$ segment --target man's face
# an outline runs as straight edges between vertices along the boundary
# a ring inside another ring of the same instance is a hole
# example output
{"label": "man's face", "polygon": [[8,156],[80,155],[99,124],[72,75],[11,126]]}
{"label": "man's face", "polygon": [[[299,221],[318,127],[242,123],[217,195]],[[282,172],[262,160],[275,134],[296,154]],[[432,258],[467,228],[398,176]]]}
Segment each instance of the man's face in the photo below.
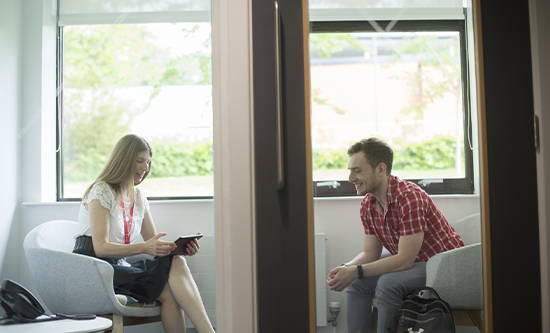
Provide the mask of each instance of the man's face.
{"label": "man's face", "polygon": [[364,196],[368,193],[373,193],[379,186],[381,182],[381,178],[377,177],[376,171],[378,168],[374,169],[368,164],[363,152],[359,152],[354,154],[349,157],[348,169],[350,170],[349,181],[354,184],[357,192],[357,195]]}

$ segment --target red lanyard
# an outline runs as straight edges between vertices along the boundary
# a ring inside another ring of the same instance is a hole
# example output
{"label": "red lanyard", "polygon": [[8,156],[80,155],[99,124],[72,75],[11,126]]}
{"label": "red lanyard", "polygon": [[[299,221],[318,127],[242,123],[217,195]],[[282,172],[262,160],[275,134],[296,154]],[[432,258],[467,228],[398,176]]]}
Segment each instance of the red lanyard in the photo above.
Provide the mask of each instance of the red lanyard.
{"label": "red lanyard", "polygon": [[124,202],[122,198],[121,199],[122,212],[124,223],[124,230],[125,244],[130,244],[130,232],[132,227],[133,217],[133,212],[134,206],[131,207],[130,212],[129,220],[127,223],[126,216],[126,215],[124,207]]}

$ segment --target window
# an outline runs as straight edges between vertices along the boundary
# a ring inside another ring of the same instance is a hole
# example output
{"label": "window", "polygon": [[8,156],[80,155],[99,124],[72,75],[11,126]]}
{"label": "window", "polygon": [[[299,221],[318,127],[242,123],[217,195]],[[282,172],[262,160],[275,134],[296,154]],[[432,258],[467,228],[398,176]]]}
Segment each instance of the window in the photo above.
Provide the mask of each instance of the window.
{"label": "window", "polygon": [[377,136],[387,141],[394,150],[394,162],[392,174],[419,184],[430,194],[462,194],[473,193],[473,164],[469,102],[464,20],[423,20],[379,21],[311,21],[310,49],[312,109],[313,174],[316,196],[329,196],[356,195],[353,185],[348,182],[347,161],[347,150],[351,144],[363,138]]}
{"label": "window", "polygon": [[212,107],[210,26],[209,2],[200,1],[190,4],[186,1],[163,3],[144,1],[120,1],[101,6],[102,1],[90,2],[86,7],[79,1],[60,0],[59,55],[58,61],[60,90],[58,106],[60,148],[58,152],[58,200],[77,200],[99,173],[114,145],[120,137],[128,133],[140,134],[150,142],[154,153],[151,173],[141,187],[150,198],[197,198],[213,196]]}

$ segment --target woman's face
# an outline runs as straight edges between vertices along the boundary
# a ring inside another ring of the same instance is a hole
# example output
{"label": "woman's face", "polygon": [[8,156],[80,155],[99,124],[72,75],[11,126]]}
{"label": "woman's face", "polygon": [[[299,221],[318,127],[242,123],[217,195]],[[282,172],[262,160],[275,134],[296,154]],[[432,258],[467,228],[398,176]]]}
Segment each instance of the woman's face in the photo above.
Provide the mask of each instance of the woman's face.
{"label": "woman's face", "polygon": [[138,155],[135,162],[134,173],[134,185],[141,183],[145,174],[149,171],[149,169],[151,161],[151,155],[149,151],[145,150],[138,154]]}

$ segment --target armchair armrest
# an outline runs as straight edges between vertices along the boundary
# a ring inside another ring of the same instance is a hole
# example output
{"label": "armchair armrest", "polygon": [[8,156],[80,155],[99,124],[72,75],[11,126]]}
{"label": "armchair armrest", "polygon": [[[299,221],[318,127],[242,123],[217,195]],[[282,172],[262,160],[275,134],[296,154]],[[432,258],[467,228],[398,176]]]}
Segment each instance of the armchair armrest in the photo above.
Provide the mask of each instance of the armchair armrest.
{"label": "armchair armrest", "polygon": [[426,270],[427,276],[426,281],[426,285],[436,290],[443,300],[447,301],[452,308],[457,309],[473,309],[482,310],[483,306],[482,291],[482,265],[481,244],[477,243],[438,254],[428,260]]}
{"label": "armchair armrest", "polygon": [[116,311],[112,300],[118,302],[115,298],[112,285],[113,277],[113,269],[111,265],[99,259],[87,256],[60,251],[54,251],[36,248],[29,251],[27,258],[30,266],[35,266],[30,270],[37,289],[49,310],[53,313],[73,314],[78,313],[111,313]]}
{"label": "armchair armrest", "polygon": [[73,236],[76,232],[76,222],[59,220],[53,220],[36,227],[26,235],[23,245],[27,261],[32,278],[41,299],[51,313],[77,314],[82,313],[105,314],[119,314],[125,316],[152,317],[160,314],[160,306],[150,307],[123,306],[114,295],[113,284],[114,269],[112,265],[102,260],[95,258],[70,252],[74,241]]}
{"label": "armchair armrest", "polygon": [[123,306],[114,295],[113,284],[114,269],[110,264],[102,260],[88,256],[60,251],[55,251],[36,248],[27,252],[27,258],[29,265],[35,267],[30,271],[38,291],[46,306],[52,313],[77,314],[82,313],[105,314],[116,313],[125,315],[146,317],[160,314],[160,306],[147,308]]}

